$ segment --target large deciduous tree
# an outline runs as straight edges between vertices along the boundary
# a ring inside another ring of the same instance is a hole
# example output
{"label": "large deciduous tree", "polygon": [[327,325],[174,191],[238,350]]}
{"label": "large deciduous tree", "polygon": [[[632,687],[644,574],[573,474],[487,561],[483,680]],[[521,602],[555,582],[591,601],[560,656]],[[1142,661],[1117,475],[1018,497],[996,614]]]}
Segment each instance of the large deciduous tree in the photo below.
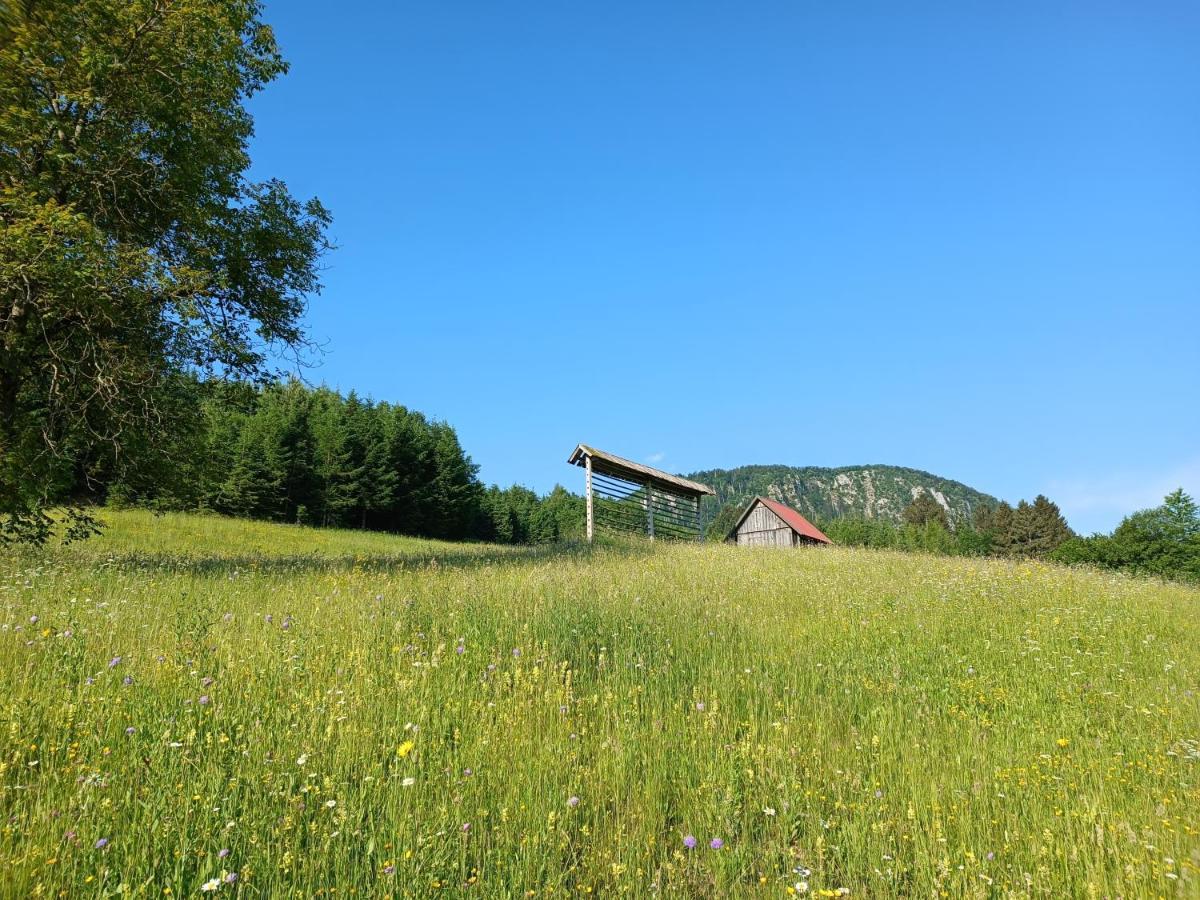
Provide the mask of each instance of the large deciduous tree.
{"label": "large deciduous tree", "polygon": [[0,0],[0,356],[0,538],[45,538],[52,524],[44,511],[81,466],[104,456],[110,470],[164,424],[163,386],[184,371],[262,378],[279,354],[301,355],[307,345],[301,322],[307,296],[319,289],[318,265],[330,217],[318,201],[295,200],[281,181],[253,182],[246,177],[252,121],[244,102],[287,69],[256,0]]}

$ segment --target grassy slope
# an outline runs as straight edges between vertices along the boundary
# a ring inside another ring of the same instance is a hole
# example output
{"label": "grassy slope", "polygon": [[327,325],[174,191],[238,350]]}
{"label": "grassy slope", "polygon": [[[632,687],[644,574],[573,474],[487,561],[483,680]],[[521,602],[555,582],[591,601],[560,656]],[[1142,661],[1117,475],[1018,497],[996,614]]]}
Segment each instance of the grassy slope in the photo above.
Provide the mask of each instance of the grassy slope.
{"label": "grassy slope", "polygon": [[236,870],[245,896],[305,895],[336,886],[339,894],[421,896],[443,889],[496,897],[544,890],[688,896],[784,896],[808,868],[810,891],[848,889],[855,895],[1200,895],[1200,591],[1046,566],[837,549],[793,553],[717,546],[622,545],[595,552],[530,553],[130,511],[115,515],[104,538],[43,556],[0,556],[0,896],[45,892],[97,897],[125,885],[135,895],[194,894],[205,880]]}

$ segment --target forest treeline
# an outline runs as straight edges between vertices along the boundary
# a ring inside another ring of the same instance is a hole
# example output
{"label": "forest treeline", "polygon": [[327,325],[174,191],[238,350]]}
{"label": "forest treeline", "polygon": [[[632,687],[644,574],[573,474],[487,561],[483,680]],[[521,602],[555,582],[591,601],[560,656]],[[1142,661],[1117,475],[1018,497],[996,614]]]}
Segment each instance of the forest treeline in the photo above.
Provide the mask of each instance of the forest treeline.
{"label": "forest treeline", "polygon": [[574,536],[582,530],[583,501],[560,487],[543,498],[522,487],[484,488],[453,427],[405,407],[291,381],[266,386],[185,379],[175,387],[172,415],[188,426],[157,437],[153,447],[133,448],[137,464],[117,469],[81,466],[71,492],[77,499],[168,509],[207,511],[247,518],[330,527],[367,529],[450,540],[468,539],[514,543],[553,542]]}
{"label": "forest treeline", "polygon": [[1057,505],[1042,495],[1030,503],[1022,500],[1015,508],[1007,503],[977,506],[970,521],[951,526],[942,507],[931,497],[922,494],[905,509],[902,523],[844,517],[820,522],[819,526],[837,544],[939,553],[947,555],[1033,558],[1069,564],[1084,564],[1137,574],[1200,582],[1200,506],[1180,488],[1168,495],[1160,506],[1129,514],[1111,534],[1077,535],[1068,526]]}
{"label": "forest treeline", "polygon": [[[545,496],[521,486],[483,486],[453,427],[403,406],[290,381],[265,385],[181,378],[171,391],[172,420],[185,423],[127,451],[126,465],[115,466],[106,454],[91,460],[84,454],[62,496],[84,501],[219,513],[239,517],[329,527],[369,529],[422,537],[518,544],[540,544],[582,538],[585,499],[558,486]],[[1079,563],[1170,578],[1200,580],[1200,509],[1181,489],[1168,496],[1161,506],[1129,515],[1112,534],[1081,537],[1072,532],[1056,504],[1042,495],[1029,502],[977,505],[970,520],[951,524],[943,507],[928,494],[921,494],[904,509],[902,522],[852,517],[828,518],[815,523],[837,544],[967,556],[997,556]],[[743,505],[729,502],[716,513],[706,530],[709,540],[724,540]]]}

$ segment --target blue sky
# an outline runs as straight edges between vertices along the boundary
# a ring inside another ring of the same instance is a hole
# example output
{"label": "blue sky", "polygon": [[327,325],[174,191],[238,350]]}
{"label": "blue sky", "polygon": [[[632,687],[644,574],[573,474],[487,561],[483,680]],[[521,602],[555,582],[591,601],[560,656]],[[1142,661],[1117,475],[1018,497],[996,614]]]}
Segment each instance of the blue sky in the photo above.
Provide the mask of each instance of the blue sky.
{"label": "blue sky", "polygon": [[1200,496],[1200,52],[1200,7],[1193,3],[832,4],[344,2],[273,0],[266,8],[293,71],[255,99],[254,175],[282,177],[299,196],[319,195],[336,217],[323,294],[313,300],[308,323],[327,350],[311,379],[415,408],[453,423],[486,482],[580,489],[581,476],[564,461],[580,440],[679,472],[752,463],[819,465],[886,463],[922,468],[1012,500],[1047,492],[1079,531],[1106,530],[1179,484]]}

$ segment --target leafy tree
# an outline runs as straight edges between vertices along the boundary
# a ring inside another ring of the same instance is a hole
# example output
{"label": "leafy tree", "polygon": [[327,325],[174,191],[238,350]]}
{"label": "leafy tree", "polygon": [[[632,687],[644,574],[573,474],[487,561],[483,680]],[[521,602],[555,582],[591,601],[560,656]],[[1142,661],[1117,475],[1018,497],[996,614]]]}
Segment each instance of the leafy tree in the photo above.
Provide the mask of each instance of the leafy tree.
{"label": "leafy tree", "polygon": [[905,523],[916,526],[922,527],[931,522],[939,524],[942,528],[948,531],[950,526],[945,509],[932,495],[922,492],[915,497],[903,511],[902,516]]}
{"label": "leafy tree", "polygon": [[[271,349],[300,353],[306,344],[301,324],[306,296],[319,289],[317,266],[330,217],[318,201],[297,202],[280,181],[254,182],[246,178],[252,121],[244,102],[287,69],[256,0],[40,0],[9,7],[0,29],[0,536],[44,540],[52,528],[45,507],[59,497],[83,457],[115,469],[145,460],[158,435],[170,433],[173,405],[164,401],[164,387],[183,370],[263,377]],[[122,452],[141,441],[141,453]]]}
{"label": "leafy tree", "polygon": [[1112,557],[1117,564],[1132,571],[1169,577],[1200,579],[1200,512],[1195,501],[1180,488],[1166,497],[1159,507],[1134,513],[1121,522],[1113,534]]}

